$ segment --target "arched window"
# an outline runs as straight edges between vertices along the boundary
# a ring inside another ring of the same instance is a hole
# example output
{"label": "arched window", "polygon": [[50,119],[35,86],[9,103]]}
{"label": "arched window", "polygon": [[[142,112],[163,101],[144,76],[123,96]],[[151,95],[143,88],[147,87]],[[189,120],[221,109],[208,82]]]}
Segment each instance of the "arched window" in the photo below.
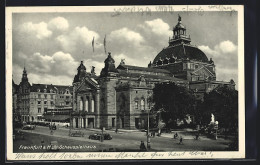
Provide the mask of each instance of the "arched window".
{"label": "arched window", "polygon": [[83,106],[82,97],[80,100],[80,105],[79,110],[83,110]]}
{"label": "arched window", "polygon": [[85,105],[85,111],[89,112],[88,111],[89,108],[87,107],[89,106],[88,102],[88,98],[86,98]]}
{"label": "arched window", "polygon": [[141,110],[144,110],[145,108],[145,100],[143,99],[141,99]]}

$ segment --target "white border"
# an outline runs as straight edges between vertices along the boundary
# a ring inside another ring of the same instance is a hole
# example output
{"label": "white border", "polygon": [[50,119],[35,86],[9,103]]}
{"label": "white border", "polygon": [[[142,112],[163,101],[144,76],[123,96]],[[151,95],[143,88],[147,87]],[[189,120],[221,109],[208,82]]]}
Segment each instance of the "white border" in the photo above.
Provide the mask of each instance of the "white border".
{"label": "white border", "polygon": [[[177,5],[171,7],[174,8],[174,12],[179,11],[211,11],[238,11],[238,74],[239,108],[239,151],[235,152],[231,151],[211,152],[200,151],[201,154],[197,155],[193,155],[188,152],[173,152],[177,155],[169,157],[167,152],[157,152],[158,155],[161,154],[161,156],[153,156],[154,152],[145,152],[145,158],[141,158],[135,155],[137,153],[129,153],[123,157],[118,158],[120,153],[106,152],[99,153],[95,152],[80,153],[76,153],[79,157],[75,160],[89,160],[104,159],[108,160],[115,159],[214,159],[245,158],[245,98],[244,91],[245,87],[244,80],[244,6],[240,5],[205,5],[197,6]],[[79,6],[61,7],[54,6],[52,7],[7,7],[6,10],[6,129],[7,151],[6,155],[8,160],[74,160],[70,158],[63,158],[59,157],[64,153],[45,153],[45,155],[56,155],[48,159],[39,159],[40,153],[25,153],[19,159],[15,159],[18,154],[13,153],[12,128],[12,118],[12,13],[35,13],[58,12],[114,12],[114,10],[131,8],[135,7],[140,12],[145,12],[149,10],[153,12],[158,11],[158,6],[99,6],[77,7]],[[65,152],[68,155],[73,153]],[[126,11],[131,13],[131,10]]]}

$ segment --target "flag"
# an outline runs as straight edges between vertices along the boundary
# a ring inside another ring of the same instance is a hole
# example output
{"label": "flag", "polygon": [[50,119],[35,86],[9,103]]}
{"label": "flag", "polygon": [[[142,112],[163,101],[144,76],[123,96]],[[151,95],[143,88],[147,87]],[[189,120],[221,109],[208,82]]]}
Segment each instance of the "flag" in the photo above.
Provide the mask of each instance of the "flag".
{"label": "flag", "polygon": [[93,51],[94,53],[94,38],[93,36],[92,45]]}
{"label": "flag", "polygon": [[104,40],[103,46],[104,44],[104,50],[106,55],[106,34]]}

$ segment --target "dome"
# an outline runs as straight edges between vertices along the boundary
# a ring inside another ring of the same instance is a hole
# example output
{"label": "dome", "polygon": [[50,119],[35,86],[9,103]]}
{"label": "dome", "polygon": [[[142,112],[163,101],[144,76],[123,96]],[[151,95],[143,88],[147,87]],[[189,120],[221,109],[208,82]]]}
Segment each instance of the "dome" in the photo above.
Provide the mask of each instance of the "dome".
{"label": "dome", "polygon": [[83,63],[83,61],[81,61],[81,63],[79,67],[78,66],[77,70],[86,70],[86,68]]}
{"label": "dome", "polygon": [[181,45],[174,46],[170,46],[162,50],[155,58],[153,62],[153,64],[156,64],[158,60],[159,61],[163,60],[167,58],[171,59],[173,56],[177,58],[178,59],[187,59],[205,62],[208,62],[208,59],[204,52],[203,52],[199,49],[197,47],[189,46],[191,45],[179,44]]}
{"label": "dome", "polygon": [[182,29],[186,29],[186,28],[182,23],[178,22],[178,23],[174,28],[173,30],[176,31],[174,30]]}

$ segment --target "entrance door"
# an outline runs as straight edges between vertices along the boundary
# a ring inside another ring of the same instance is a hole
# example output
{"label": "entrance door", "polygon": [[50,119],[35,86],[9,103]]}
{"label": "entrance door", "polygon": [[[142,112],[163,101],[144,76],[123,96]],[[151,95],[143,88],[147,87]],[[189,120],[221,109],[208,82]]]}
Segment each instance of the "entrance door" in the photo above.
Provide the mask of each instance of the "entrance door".
{"label": "entrance door", "polygon": [[88,127],[90,128],[94,128],[94,118],[88,118]]}
{"label": "entrance door", "polygon": [[142,128],[141,127],[140,119],[139,118],[135,118],[135,127],[138,129]]}
{"label": "entrance door", "polygon": [[116,127],[115,126],[115,118],[112,118],[112,128]]}
{"label": "entrance door", "polygon": [[78,127],[78,118],[75,118],[76,126],[77,129]]}
{"label": "entrance door", "polygon": [[83,127],[86,128],[86,118],[83,118]]}

